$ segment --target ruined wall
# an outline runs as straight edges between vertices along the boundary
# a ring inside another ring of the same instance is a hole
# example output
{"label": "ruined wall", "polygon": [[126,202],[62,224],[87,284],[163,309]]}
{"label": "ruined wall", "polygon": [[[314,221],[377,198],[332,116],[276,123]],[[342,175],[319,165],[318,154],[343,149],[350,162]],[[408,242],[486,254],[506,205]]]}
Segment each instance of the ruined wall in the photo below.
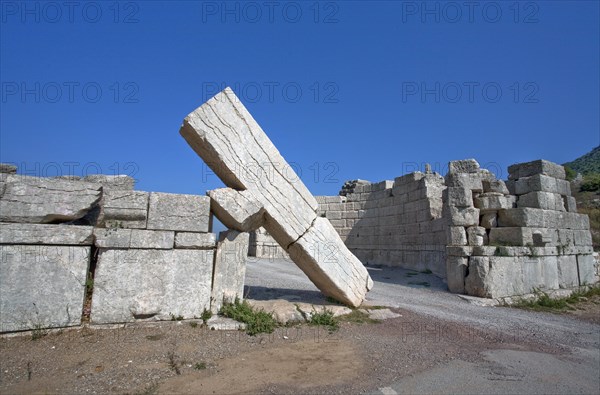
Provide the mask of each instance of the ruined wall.
{"label": "ruined wall", "polygon": [[540,291],[567,289],[592,284],[598,281],[588,217],[577,213],[576,205],[562,166],[541,160],[509,166],[509,180],[505,183],[495,178],[490,172],[481,169],[475,160],[451,162],[446,179],[447,190],[444,195],[444,215],[449,221],[449,244],[447,250],[447,280],[449,289],[453,292],[485,297],[500,298],[534,293]]}
{"label": "ruined wall", "polygon": [[444,188],[444,180],[439,174],[415,172],[397,178],[393,181],[384,181],[373,184],[363,181],[353,181],[345,184],[341,192],[344,196],[318,198],[321,214],[330,220],[350,250],[365,264],[400,266],[416,270],[430,270],[437,275],[445,277],[445,256],[446,238],[445,221],[441,218],[442,210],[441,194]]}
{"label": "ruined wall", "polygon": [[244,265],[248,242],[248,233],[230,232],[223,234],[219,244],[210,229],[209,197],[138,191],[133,190],[134,179],[124,176],[104,176],[43,178],[16,175],[16,168],[4,165],[0,174],[0,332],[79,325],[85,319],[94,324],[118,323],[145,320],[200,317],[202,312],[224,299],[242,295]]}

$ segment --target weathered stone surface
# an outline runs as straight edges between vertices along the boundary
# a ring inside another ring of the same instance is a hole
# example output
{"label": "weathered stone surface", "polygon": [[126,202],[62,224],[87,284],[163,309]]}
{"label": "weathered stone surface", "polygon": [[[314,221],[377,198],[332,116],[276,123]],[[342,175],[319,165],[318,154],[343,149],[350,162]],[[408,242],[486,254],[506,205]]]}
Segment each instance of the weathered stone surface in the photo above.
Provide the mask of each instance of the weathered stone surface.
{"label": "weathered stone surface", "polygon": [[345,246],[330,223],[327,219],[318,217],[311,228],[297,242],[292,244],[288,249],[290,257],[321,291],[326,295],[355,307],[360,305],[367,291],[372,288],[373,283],[364,266]]}
{"label": "weathered stone surface", "polygon": [[465,277],[467,269],[469,262],[468,258],[464,257],[452,256],[448,256],[446,262],[447,283],[449,291],[455,293],[465,293]]}
{"label": "weathered stone surface", "polygon": [[130,191],[134,189],[135,179],[129,176],[125,175],[113,175],[96,174],[92,175],[84,176],[83,181],[102,185],[104,189],[121,190],[128,190]]}
{"label": "weathered stone surface", "polygon": [[513,187],[509,187],[509,189],[514,188],[514,194],[521,195],[536,191],[554,193],[569,197],[571,194],[570,184],[568,181],[559,179],[544,175],[536,175],[529,177],[521,178],[515,181]]}
{"label": "weathered stone surface", "polygon": [[568,196],[563,196],[564,200],[564,206],[567,212],[577,212],[577,207],[576,200],[574,197]]}
{"label": "weathered stone surface", "polygon": [[213,281],[211,297],[211,311],[216,314],[222,307],[224,302],[233,302],[237,299],[242,300],[243,296],[244,284],[246,268],[246,259],[248,255],[249,237],[249,233],[230,230],[222,233],[221,232],[215,255]]}
{"label": "weathered stone surface", "polygon": [[449,226],[448,229],[448,245],[467,245],[467,237],[466,232],[464,227],[460,226]]}
{"label": "weathered stone surface", "polygon": [[577,261],[579,281],[579,285],[589,285],[594,283],[598,280],[596,276],[595,260],[592,254],[586,254],[584,255],[577,255]]}
{"label": "weathered stone surface", "polygon": [[484,227],[478,226],[472,226],[468,227],[466,233],[467,233],[468,245],[473,246],[480,246],[488,244],[488,236]]}
{"label": "weathered stone surface", "polygon": [[265,211],[262,206],[257,203],[257,200],[249,190],[239,191],[229,188],[221,188],[214,190],[208,191],[208,195],[211,199],[211,210],[224,225],[231,229],[237,230],[241,232],[248,232],[253,231],[259,228],[264,224],[264,219]]}
{"label": "weathered stone surface", "polygon": [[484,214],[483,214],[480,220],[480,225],[487,229],[491,229],[492,228],[497,227],[497,216],[496,212],[488,212]]}
{"label": "weathered stone surface", "polygon": [[37,224],[5,223],[0,223],[0,244],[30,244],[53,245],[92,245],[93,241],[92,232],[94,227],[88,226]]}
{"label": "weathered stone surface", "polygon": [[210,308],[210,302],[213,258],[214,250],[157,250],[151,249],[127,250],[101,249],[95,274],[92,305],[91,322],[96,324],[109,323],[132,322],[138,319],[169,320],[173,316],[187,318],[200,317],[203,311]]}
{"label": "weathered stone surface", "polygon": [[95,246],[101,248],[118,248],[141,249],[172,249],[174,245],[174,231],[160,231],[136,229],[110,228],[94,228]]}
{"label": "weathered stone surface", "polygon": [[403,316],[401,315],[393,312],[389,309],[365,309],[366,313],[368,314],[370,319],[377,320],[383,320],[397,318]]}
{"label": "weathered stone surface", "polygon": [[538,208],[548,210],[565,211],[563,196],[559,194],[537,191],[539,192],[532,192],[519,196],[517,203],[517,207],[523,207]]}
{"label": "weathered stone surface", "polygon": [[469,295],[481,297],[489,297],[490,294],[488,281],[489,269],[489,258],[482,256],[474,256],[469,259],[469,273],[464,280],[465,285],[464,286],[465,292]]}
{"label": "weathered stone surface", "polygon": [[465,281],[467,294],[475,296],[496,298],[517,295],[522,295],[526,293],[523,281],[522,265],[521,258],[492,256],[488,257],[471,257],[469,265],[469,274]]}
{"label": "weathered stone surface", "polygon": [[530,228],[520,227],[501,227],[490,229],[489,238],[489,244],[494,245],[500,245],[523,246],[533,243],[532,233]]}
{"label": "weathered stone surface", "polygon": [[514,164],[508,167],[509,179],[518,179],[535,175],[541,174],[556,178],[563,180],[566,178],[564,167],[558,164],[545,160],[536,160],[529,162]]}
{"label": "weathered stone surface", "polygon": [[484,193],[493,192],[500,193],[505,195],[509,195],[509,191],[506,185],[502,180],[493,179],[491,180],[482,180],[483,190]]}
{"label": "weathered stone surface", "polygon": [[446,185],[449,187],[460,187],[469,189],[474,192],[483,192],[483,186],[481,177],[471,173],[448,173],[445,177]]}
{"label": "weathered stone surface", "polygon": [[86,276],[90,255],[90,247],[17,245],[1,245],[0,250],[0,332],[80,325],[84,299]]}
{"label": "weathered stone surface", "polygon": [[147,228],[157,230],[167,230],[197,232],[209,232],[209,223],[210,199],[205,196],[163,193],[152,192],[150,195]]}
{"label": "weathered stone surface", "polygon": [[0,173],[11,174],[15,174],[17,170],[17,166],[16,166],[12,164],[4,163],[0,163]]}
{"label": "weathered stone surface", "polygon": [[147,224],[147,216],[149,196],[149,192],[124,190],[105,189],[103,199],[103,226],[108,228],[113,227],[145,229]]}
{"label": "weathered stone surface", "polygon": [[479,163],[474,159],[466,159],[464,160],[457,160],[449,162],[448,171],[452,173],[476,173],[480,168]]}
{"label": "weathered stone surface", "polygon": [[[181,135],[228,187],[240,191],[248,190],[255,197],[257,205],[264,208],[264,227],[279,244],[289,251],[294,261],[324,293],[350,305],[359,306],[372,285],[372,281],[363,265],[346,247],[329,222],[323,218],[317,218],[317,202],[300,179],[278,151],[229,87],[186,117],[180,131]],[[314,251],[327,242],[334,250],[333,260],[329,261]]]}
{"label": "weathered stone surface", "polygon": [[585,230],[589,229],[589,219],[587,215],[575,213],[561,212],[532,208],[513,208],[515,209],[499,210],[498,225],[502,227],[528,227],[558,229],[574,229]]}
{"label": "weathered stone surface", "polygon": [[475,208],[464,208],[450,207],[448,211],[450,220],[452,225],[459,226],[466,226],[464,227],[473,226],[477,226],[479,223],[479,216],[480,210]]}
{"label": "weathered stone surface", "polygon": [[575,255],[564,255],[557,257],[557,264],[558,284],[560,288],[572,288],[578,286],[579,282],[577,260]]}
{"label": "weathered stone surface", "polygon": [[474,206],[479,209],[483,213],[492,211],[493,212],[497,211],[501,209],[508,209],[516,207],[516,196],[507,196],[494,192],[489,193],[485,193],[480,195],[474,199]]}
{"label": "weathered stone surface", "polygon": [[82,218],[96,206],[100,200],[102,192],[100,186],[82,182],[13,175],[9,175],[6,180],[4,193],[0,199],[0,221],[5,222],[32,223],[56,223],[73,221]]}
{"label": "weathered stone surface", "polygon": [[213,233],[202,233],[180,232],[175,233],[175,248],[188,249],[207,249],[214,248],[216,244],[216,235]]}
{"label": "weathered stone surface", "polygon": [[467,188],[457,187],[447,187],[443,192],[443,198],[450,206],[459,207],[473,207],[473,198],[471,190]]}

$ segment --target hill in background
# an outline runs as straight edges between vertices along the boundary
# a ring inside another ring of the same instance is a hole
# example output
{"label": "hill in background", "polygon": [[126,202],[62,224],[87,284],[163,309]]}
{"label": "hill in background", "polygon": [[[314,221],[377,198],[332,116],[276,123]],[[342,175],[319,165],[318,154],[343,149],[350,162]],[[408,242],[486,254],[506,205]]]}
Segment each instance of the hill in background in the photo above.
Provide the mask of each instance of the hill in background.
{"label": "hill in background", "polygon": [[592,173],[600,173],[600,145],[588,153],[570,162],[563,164],[563,166],[568,167],[578,173],[585,175]]}

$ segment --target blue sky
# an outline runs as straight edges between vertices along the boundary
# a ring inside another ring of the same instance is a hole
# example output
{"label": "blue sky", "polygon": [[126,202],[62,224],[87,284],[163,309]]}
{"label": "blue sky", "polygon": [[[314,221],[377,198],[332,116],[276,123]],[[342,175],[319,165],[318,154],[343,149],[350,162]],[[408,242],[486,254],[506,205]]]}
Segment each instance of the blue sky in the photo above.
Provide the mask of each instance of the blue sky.
{"label": "blue sky", "polygon": [[177,132],[184,117],[222,87],[230,85],[314,194],[337,194],[344,180],[360,178],[380,182],[423,167],[426,162],[442,173],[450,160],[473,157],[505,179],[509,164],[543,158],[562,163],[573,159],[600,145],[599,1],[484,2],[311,2],[164,2],[160,1],[86,2],[41,2],[1,1],[1,161],[19,164],[23,174],[45,175],[101,173],[134,175],[139,190],[202,194],[223,184],[209,172]]}

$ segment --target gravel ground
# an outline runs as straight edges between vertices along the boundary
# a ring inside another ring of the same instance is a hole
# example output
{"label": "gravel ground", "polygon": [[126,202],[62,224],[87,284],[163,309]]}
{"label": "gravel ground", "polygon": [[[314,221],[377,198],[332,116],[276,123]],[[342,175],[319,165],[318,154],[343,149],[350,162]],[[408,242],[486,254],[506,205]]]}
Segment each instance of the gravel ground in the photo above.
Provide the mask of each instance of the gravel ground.
{"label": "gravel ground", "polygon": [[[251,337],[242,332],[228,331],[211,331],[186,321],[136,325],[117,328],[82,328],[50,334],[34,341],[30,334],[0,339],[0,393],[60,393],[64,394],[109,393],[149,394],[194,393],[384,393],[600,393],[600,326],[586,318],[598,316],[598,305],[592,304],[586,316],[539,313],[510,308],[477,306],[447,292],[443,283],[429,273],[414,275],[403,269],[370,268],[376,287],[369,293],[368,304],[391,306],[400,317],[373,324],[343,323],[339,331],[330,334],[325,328],[304,325],[277,329],[274,334]],[[324,304],[324,298],[292,263],[282,261],[249,261],[246,281],[248,297],[259,300],[278,298]]]}

